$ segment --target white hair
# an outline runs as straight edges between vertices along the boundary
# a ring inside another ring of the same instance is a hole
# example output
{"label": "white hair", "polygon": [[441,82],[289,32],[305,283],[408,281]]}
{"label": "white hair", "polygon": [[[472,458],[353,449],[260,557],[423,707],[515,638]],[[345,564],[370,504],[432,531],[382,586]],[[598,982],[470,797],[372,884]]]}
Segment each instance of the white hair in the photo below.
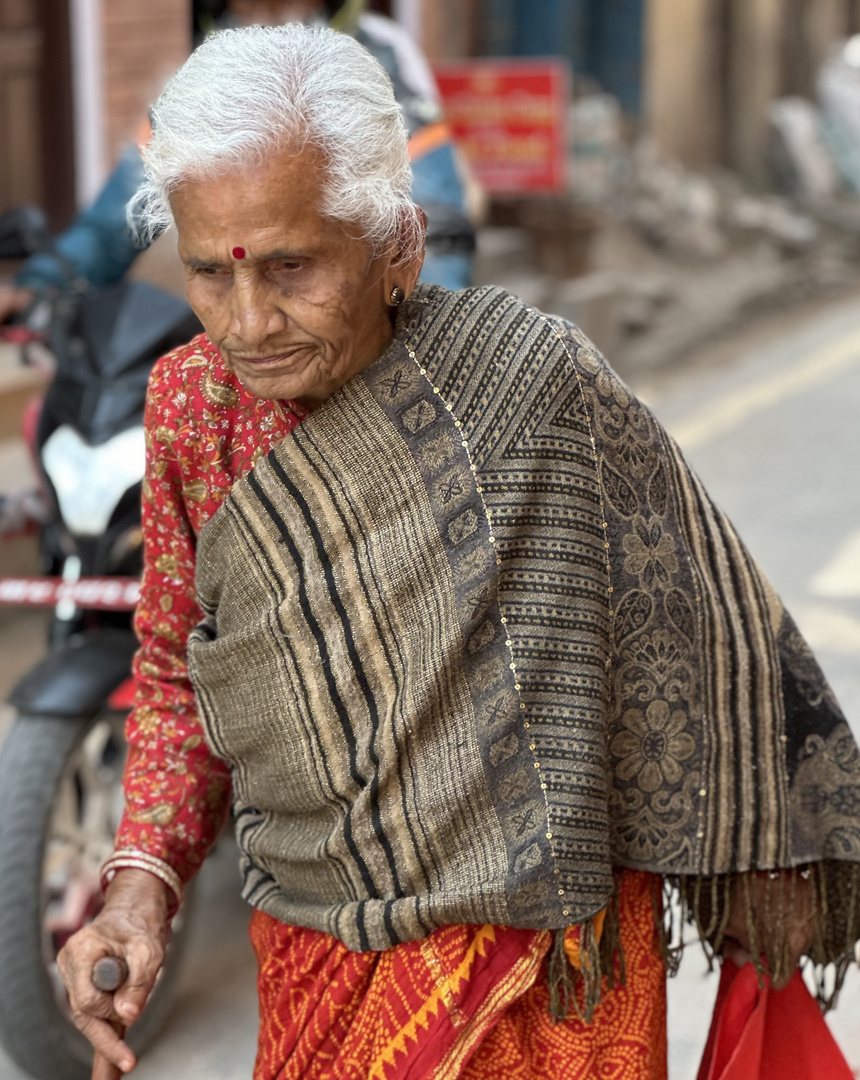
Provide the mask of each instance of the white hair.
{"label": "white hair", "polygon": [[387,74],[375,58],[351,37],[328,29],[293,24],[281,27],[254,26],[216,33],[207,38],[173,77],[152,110],[153,136],[143,153],[145,178],[128,207],[129,220],[138,236],[147,241],[174,222],[168,199],[179,184],[261,164],[268,156],[288,147],[317,149],[324,155],[326,179],[320,208],[326,216],[358,228],[377,252],[392,244],[405,262],[422,250],[424,236],[423,219],[410,197],[412,176],[403,121]]}

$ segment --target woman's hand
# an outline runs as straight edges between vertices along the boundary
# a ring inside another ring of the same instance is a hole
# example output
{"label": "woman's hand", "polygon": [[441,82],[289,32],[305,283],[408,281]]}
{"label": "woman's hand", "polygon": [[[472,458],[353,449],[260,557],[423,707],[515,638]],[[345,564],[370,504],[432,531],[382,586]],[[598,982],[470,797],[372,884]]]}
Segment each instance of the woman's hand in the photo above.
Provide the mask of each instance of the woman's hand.
{"label": "woman's hand", "polygon": [[[788,984],[801,957],[810,948],[813,938],[814,891],[815,885],[811,877],[804,878],[796,872],[793,886],[790,880],[791,870],[776,871],[777,878],[771,878],[771,872],[761,872],[749,877],[749,892],[755,927],[755,941],[759,952],[774,953],[778,944],[785,943],[789,960],[788,970],[772,978],[773,989],[782,989]],[[743,886],[736,880],[732,893],[729,918],[725,931],[725,941],[722,953],[740,967],[751,960],[752,945]],[[781,916],[782,926],[775,924],[780,918],[780,893],[786,908]]]}
{"label": "woman's hand", "polygon": [[[135,1056],[117,1031],[137,1021],[142,1012],[162,963],[169,933],[168,892],[161,880],[145,871],[127,869],[118,871],[106,891],[105,906],[95,920],[72,937],[58,955],[59,971],[68,991],[74,1022],[100,1055],[123,1072],[130,1072],[136,1064]],[[93,965],[105,956],[121,957],[129,968],[127,981],[113,994],[101,992],[92,984]]]}

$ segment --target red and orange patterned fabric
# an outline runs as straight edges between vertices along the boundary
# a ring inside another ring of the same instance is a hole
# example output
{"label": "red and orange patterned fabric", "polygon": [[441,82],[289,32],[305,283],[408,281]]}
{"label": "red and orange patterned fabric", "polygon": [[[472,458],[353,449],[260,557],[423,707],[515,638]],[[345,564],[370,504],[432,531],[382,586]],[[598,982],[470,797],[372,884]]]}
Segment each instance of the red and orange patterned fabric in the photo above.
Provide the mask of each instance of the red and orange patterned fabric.
{"label": "red and orange patterned fabric", "polygon": [[546,960],[552,934],[494,926],[454,926],[441,928],[427,938],[378,953],[353,953],[331,936],[285,925],[258,910],[252,918],[251,935],[259,963],[259,989],[262,1021],[254,1080],[477,1080],[598,1080],[666,1080],[666,1020],[665,971],[657,946],[649,880],[645,873],[629,871],[623,875],[619,901],[622,944],[626,962],[626,985],[605,992],[590,1024],[572,1014],[558,1025],[550,1020]]}

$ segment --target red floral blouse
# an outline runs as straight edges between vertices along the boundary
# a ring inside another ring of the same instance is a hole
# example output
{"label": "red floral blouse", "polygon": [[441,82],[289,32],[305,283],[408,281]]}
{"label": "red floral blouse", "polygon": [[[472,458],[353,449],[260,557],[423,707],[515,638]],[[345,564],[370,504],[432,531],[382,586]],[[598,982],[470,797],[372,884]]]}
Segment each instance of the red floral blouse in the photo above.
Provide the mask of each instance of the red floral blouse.
{"label": "red floral blouse", "polygon": [[219,351],[202,335],[159,360],[151,375],[145,417],[147,464],[143,493],[144,572],[135,623],[141,646],[135,658],[136,704],[126,724],[129,752],[124,781],[127,806],[116,838],[117,851],[108,866],[135,865],[133,853],[165,863],[185,883],[199,868],[224,821],[229,803],[230,778],[226,765],[211,754],[204,740],[186,665],[186,643],[189,632],[201,617],[195,596],[195,551],[197,534],[221,504],[235,482],[305,417],[297,403],[260,400],[250,395],[226,367]]}

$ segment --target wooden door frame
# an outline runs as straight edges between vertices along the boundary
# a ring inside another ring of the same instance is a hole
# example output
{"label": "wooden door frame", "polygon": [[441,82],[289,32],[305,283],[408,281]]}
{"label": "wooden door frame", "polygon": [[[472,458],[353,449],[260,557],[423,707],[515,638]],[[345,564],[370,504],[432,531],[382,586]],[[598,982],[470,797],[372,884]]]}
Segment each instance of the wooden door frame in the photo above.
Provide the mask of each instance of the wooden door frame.
{"label": "wooden door frame", "polygon": [[37,0],[37,14],[42,36],[42,61],[40,77],[40,102],[41,124],[40,139],[43,206],[53,230],[63,229],[72,219],[76,209],[73,95],[69,0]]}

